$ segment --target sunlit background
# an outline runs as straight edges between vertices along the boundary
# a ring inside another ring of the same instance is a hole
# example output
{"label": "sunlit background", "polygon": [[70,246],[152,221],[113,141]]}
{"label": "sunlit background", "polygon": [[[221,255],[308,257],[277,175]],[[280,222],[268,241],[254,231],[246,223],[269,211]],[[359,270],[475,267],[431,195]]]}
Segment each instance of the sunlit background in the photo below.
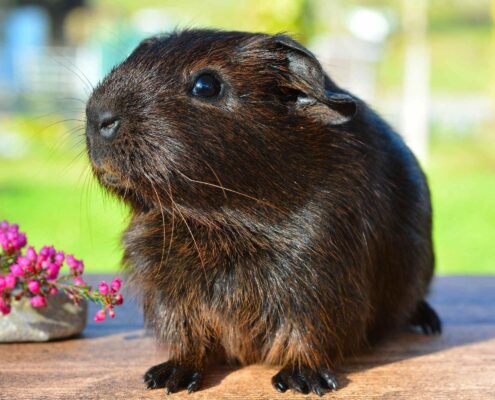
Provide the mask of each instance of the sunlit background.
{"label": "sunlit background", "polygon": [[119,237],[126,224],[127,212],[122,206],[103,194],[91,177],[84,149],[84,104],[92,88],[115,64],[124,59],[141,39],[155,33],[190,27],[203,27],[270,32],[288,32],[314,51],[336,82],[367,100],[403,135],[425,167],[432,188],[434,212],[434,232],[439,274],[461,273],[466,274],[495,273],[495,31],[494,26],[495,0],[269,0],[180,0],[2,0],[0,7],[0,218],[19,223],[33,245],[51,244],[84,259],[90,272],[107,272],[118,268],[120,256]]}

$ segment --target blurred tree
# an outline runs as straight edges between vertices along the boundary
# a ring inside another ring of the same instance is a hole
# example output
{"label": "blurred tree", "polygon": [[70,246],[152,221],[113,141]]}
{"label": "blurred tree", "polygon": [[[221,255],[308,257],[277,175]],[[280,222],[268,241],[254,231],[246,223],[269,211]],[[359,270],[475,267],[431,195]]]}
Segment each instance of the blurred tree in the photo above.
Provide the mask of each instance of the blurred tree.
{"label": "blurred tree", "polygon": [[464,0],[435,0],[430,2],[430,29],[434,30],[447,29],[458,29],[463,25],[486,25],[490,24],[490,16],[489,9],[491,0],[478,0],[474,1]]}
{"label": "blurred tree", "polygon": [[92,5],[106,9],[117,9],[130,15],[141,8],[156,8],[165,9],[180,22],[179,28],[193,26],[212,26],[224,29],[259,31],[273,33],[282,31],[297,35],[300,40],[305,41],[315,32],[315,4],[322,0],[240,0],[236,1],[228,0],[211,0],[207,1],[189,0],[183,0],[179,2],[172,0],[142,0],[138,2],[134,0],[89,0]]}
{"label": "blurred tree", "polygon": [[250,0],[252,1],[239,3],[240,8],[234,18],[238,19],[237,23],[241,24],[242,29],[260,31],[272,33],[281,32],[285,32],[296,35],[299,40],[303,42],[307,41],[313,32],[314,25],[313,4],[314,0],[274,0],[270,1],[262,0]]}
{"label": "blurred tree", "polygon": [[491,70],[490,83],[490,92],[493,104],[495,105],[495,0],[491,0],[490,14],[491,18],[492,26],[492,35],[490,53]]}
{"label": "blurred tree", "polygon": [[315,2],[312,0],[303,0],[299,14],[299,18],[295,21],[299,27],[299,31],[300,31],[303,38],[306,41],[314,35],[316,27],[315,22]]}
{"label": "blurred tree", "polygon": [[48,14],[50,18],[51,30],[51,38],[54,43],[62,43],[64,40],[64,32],[63,28],[65,19],[68,13],[74,8],[86,5],[87,1],[85,0],[8,0],[7,3],[11,6],[35,6],[42,7]]}

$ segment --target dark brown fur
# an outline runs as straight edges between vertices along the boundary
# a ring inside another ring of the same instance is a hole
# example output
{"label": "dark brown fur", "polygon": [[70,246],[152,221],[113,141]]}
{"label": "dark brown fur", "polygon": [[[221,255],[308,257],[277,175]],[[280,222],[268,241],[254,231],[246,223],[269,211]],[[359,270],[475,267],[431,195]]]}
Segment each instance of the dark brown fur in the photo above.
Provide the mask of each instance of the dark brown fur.
{"label": "dark brown fur", "polygon": [[[426,180],[416,160],[397,134],[361,101],[336,86],[323,72],[312,54],[286,36],[194,30],[146,40],[96,88],[88,104],[88,149],[95,173],[103,185],[131,205],[132,221],[124,236],[124,262],[129,282],[141,292],[147,323],[154,328],[158,340],[170,346],[171,361],[152,368],[145,377],[148,387],[163,387],[172,392],[183,386],[195,391],[200,385],[201,371],[210,355],[219,351],[244,364],[264,362],[283,366],[273,383],[281,391],[291,388],[304,392],[312,390],[320,394],[337,386],[331,371],[347,354],[354,353],[409,321],[435,332],[441,327],[424,300],[433,271],[430,198]],[[202,69],[214,70],[226,84],[222,97],[213,101],[198,99],[190,95],[191,78]],[[109,111],[121,118],[118,134],[111,141],[99,136],[95,121],[101,111]]]}

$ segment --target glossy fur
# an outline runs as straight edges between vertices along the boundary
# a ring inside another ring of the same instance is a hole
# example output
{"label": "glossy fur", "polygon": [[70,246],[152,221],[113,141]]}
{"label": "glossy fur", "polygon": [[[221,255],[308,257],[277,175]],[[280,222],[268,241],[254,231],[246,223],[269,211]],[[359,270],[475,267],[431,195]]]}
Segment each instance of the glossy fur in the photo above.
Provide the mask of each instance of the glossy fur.
{"label": "glossy fur", "polygon": [[[402,325],[412,322],[435,334],[441,327],[434,311],[424,302],[434,265],[431,235],[431,208],[427,183],[418,163],[399,136],[364,103],[336,86],[322,71],[314,56],[288,36],[193,30],[145,40],[123,63],[115,68],[96,89],[88,103],[88,152],[97,178],[109,190],[131,205],[132,220],[124,236],[124,265],[130,284],[141,293],[147,324],[153,328],[159,341],[170,346],[171,360],[149,370],[144,379],[149,388],[164,387],[171,393],[183,387],[191,391],[200,387],[203,368],[211,355],[220,352],[244,364],[260,362],[279,365],[283,370],[272,379],[275,389],[321,393],[338,388],[332,370],[349,354],[355,353]],[[214,72],[225,84],[220,99],[198,99],[189,94],[195,75],[205,70]],[[120,116],[119,132],[111,141],[98,134],[95,120],[105,110]]]}

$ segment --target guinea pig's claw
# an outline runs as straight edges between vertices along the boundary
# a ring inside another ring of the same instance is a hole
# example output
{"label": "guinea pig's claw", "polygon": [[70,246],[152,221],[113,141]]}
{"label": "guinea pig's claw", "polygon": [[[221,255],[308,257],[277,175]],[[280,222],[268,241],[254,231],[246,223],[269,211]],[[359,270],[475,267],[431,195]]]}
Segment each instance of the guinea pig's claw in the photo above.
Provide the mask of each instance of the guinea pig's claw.
{"label": "guinea pig's claw", "polygon": [[201,372],[179,364],[173,361],[169,361],[157,365],[149,369],[145,374],[143,379],[147,389],[153,389],[164,388],[167,395],[176,392],[182,388],[186,388],[189,393],[190,393],[199,389],[201,385],[201,380],[202,376]]}
{"label": "guinea pig's claw", "polygon": [[316,393],[319,396],[323,396],[328,391],[332,391],[337,390],[338,386],[337,380],[335,375],[331,370],[324,368],[314,370],[305,367],[303,368],[285,368],[272,377],[272,384],[277,391],[284,392],[289,388],[297,392],[305,394],[312,392]]}
{"label": "guinea pig's claw", "polygon": [[191,393],[198,390],[200,388],[201,384],[201,373],[197,372],[192,374],[191,379],[188,385],[187,384],[187,389],[188,393]]}
{"label": "guinea pig's claw", "polygon": [[415,311],[413,315],[410,320],[411,324],[420,328],[423,333],[427,335],[436,335],[441,334],[442,330],[442,324],[440,319],[435,311],[425,300],[419,302]]}

